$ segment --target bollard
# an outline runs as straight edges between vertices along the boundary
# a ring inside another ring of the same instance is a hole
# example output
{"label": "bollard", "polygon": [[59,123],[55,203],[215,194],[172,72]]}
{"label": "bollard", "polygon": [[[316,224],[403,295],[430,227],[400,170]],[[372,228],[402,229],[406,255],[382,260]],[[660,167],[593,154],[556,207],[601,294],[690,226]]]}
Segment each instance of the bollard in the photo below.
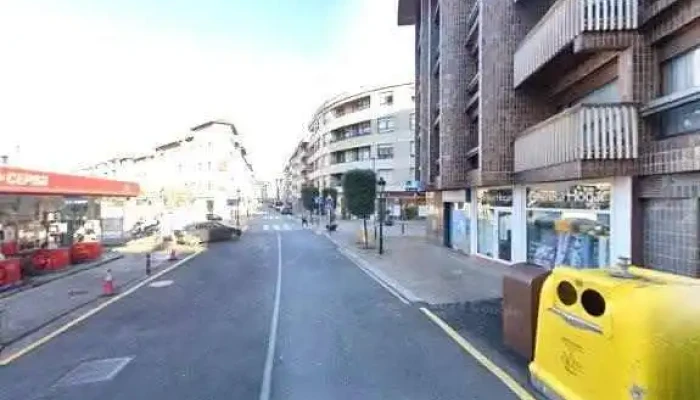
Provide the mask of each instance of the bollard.
{"label": "bollard", "polygon": [[401,234],[404,235],[405,233],[405,224],[406,223],[402,222],[401,227]]}
{"label": "bollard", "polygon": [[146,272],[147,276],[150,276],[151,274],[151,253],[147,253],[146,256]]}

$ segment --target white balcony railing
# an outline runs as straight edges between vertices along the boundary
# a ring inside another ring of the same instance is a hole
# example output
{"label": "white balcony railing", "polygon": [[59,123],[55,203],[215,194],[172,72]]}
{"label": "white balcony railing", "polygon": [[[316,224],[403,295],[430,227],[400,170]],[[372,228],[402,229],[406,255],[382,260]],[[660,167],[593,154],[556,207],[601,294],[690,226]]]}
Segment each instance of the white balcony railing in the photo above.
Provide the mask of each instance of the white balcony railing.
{"label": "white balcony railing", "polygon": [[616,103],[612,104],[584,104],[570,108],[530,128],[514,142],[514,171],[519,172],[578,160],[635,159],[638,155],[638,112],[636,106],[630,103]]}
{"label": "white balcony railing", "polygon": [[630,30],[635,30],[638,26],[638,0],[558,0],[541,19],[522,41],[514,56],[514,81],[516,87],[568,45],[579,35],[585,32],[604,32]]}

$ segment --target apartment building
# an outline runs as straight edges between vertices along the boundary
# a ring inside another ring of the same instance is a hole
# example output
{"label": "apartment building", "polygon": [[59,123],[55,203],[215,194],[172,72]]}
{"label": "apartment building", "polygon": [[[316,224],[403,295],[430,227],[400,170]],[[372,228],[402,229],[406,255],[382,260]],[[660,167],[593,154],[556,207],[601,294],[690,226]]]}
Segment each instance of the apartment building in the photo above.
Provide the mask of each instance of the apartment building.
{"label": "apartment building", "polygon": [[308,141],[302,140],[297,145],[292,155],[285,166],[284,171],[284,201],[292,205],[298,211],[304,209],[301,200],[301,188],[308,183],[308,173],[311,171],[308,163]]}
{"label": "apartment building", "polygon": [[224,218],[230,218],[235,207],[253,201],[256,197],[254,173],[239,134],[234,125],[223,121],[210,121],[193,128],[186,134],[156,147],[153,152],[141,155],[116,158],[80,169],[83,174],[108,177],[138,182],[142,188],[142,196],[134,200],[138,207],[131,207],[137,218],[153,217],[166,211],[180,210],[195,218],[203,219],[209,213],[219,214]]}
{"label": "apartment building", "polygon": [[428,190],[431,216],[427,234],[447,245],[472,254],[508,263],[526,261],[546,267],[561,263],[591,268],[612,264],[620,257],[630,257],[634,263],[690,276],[700,276],[700,40],[700,0],[400,0],[397,23],[416,27],[416,113],[418,117],[419,173]]}
{"label": "apartment building", "polygon": [[305,180],[321,189],[328,187],[334,187],[340,192],[339,201],[342,208],[342,177],[347,171],[355,169],[370,169],[387,182],[385,189],[390,203],[398,203],[407,204],[417,200],[421,197],[415,190],[416,173],[414,96],[415,91],[412,83],[378,87],[343,94],[329,100],[319,107],[312,117],[309,126],[309,136],[305,141],[305,148],[307,172]]}

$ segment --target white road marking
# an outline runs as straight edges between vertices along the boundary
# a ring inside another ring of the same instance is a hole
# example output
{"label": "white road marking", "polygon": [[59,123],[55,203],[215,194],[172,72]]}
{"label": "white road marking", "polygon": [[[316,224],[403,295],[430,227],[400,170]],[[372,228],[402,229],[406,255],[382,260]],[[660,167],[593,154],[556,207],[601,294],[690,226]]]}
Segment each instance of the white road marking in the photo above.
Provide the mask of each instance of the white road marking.
{"label": "white road marking", "polygon": [[158,288],[166,287],[171,285],[173,284],[173,280],[161,280],[159,281],[155,281],[149,284],[149,287]]}
{"label": "white road marking", "polygon": [[265,224],[263,227],[264,232],[265,231],[269,230],[270,226],[269,228],[269,225]]}
{"label": "white road marking", "polygon": [[271,320],[270,333],[268,343],[267,355],[264,368],[260,395],[259,400],[269,400],[271,393],[271,384],[277,333],[279,319],[280,299],[282,279],[282,243],[281,236],[278,232],[277,236],[278,252],[278,259],[277,278],[272,318]]}
{"label": "white road marking", "polygon": [[284,225],[283,223],[283,229],[285,230],[289,230],[291,229],[290,225],[289,225],[285,223]]}

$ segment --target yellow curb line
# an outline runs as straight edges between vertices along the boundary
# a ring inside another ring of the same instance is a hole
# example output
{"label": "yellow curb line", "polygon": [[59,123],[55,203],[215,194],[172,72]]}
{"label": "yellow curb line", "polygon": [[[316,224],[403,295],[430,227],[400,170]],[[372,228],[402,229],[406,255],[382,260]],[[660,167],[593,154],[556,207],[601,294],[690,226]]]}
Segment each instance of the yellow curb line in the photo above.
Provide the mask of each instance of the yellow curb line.
{"label": "yellow curb line", "polygon": [[200,250],[180,261],[131,287],[127,290],[108,300],[87,312],[67,323],[57,329],[35,341],[18,351],[0,360],[0,366],[6,366],[21,357],[43,345],[104,309],[108,306],[128,296],[140,288],[167,273],[184,264],[200,254]]}
{"label": "yellow curb line", "polygon": [[537,400],[532,395],[507,373],[484,355],[445,322],[440,318],[425,307],[420,307],[420,310],[446,333],[464,350],[494,375],[512,391],[516,396],[522,400]]}

